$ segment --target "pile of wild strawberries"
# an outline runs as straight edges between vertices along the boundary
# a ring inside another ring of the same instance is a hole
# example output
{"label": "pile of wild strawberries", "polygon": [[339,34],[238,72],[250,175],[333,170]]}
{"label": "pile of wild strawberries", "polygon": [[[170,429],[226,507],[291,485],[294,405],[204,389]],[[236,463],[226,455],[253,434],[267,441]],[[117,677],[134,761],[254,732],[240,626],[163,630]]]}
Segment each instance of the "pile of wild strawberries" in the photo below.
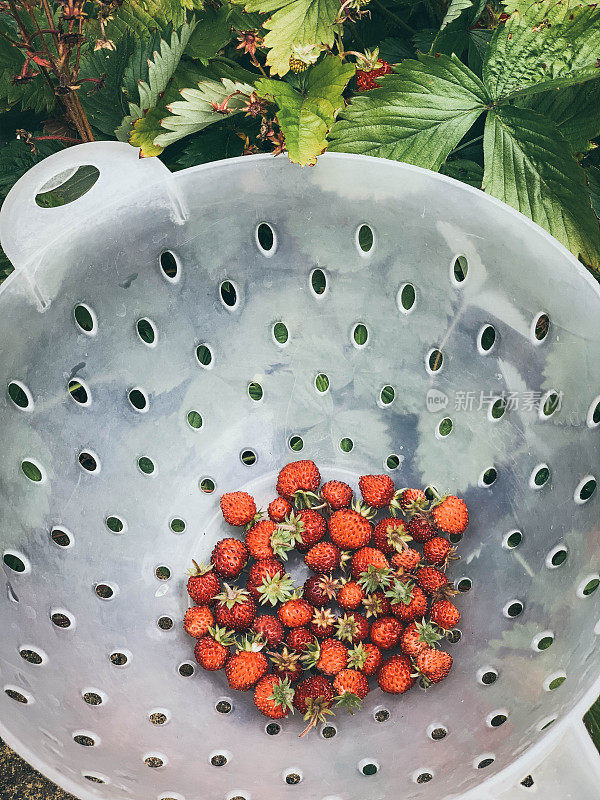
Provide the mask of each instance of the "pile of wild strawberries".
{"label": "pile of wild strawberries", "polygon": [[[358,482],[363,501],[354,500],[351,487],[335,479],[322,484],[318,467],[308,459],[284,465],[276,484],[277,497],[268,505],[268,519],[256,507],[254,499],[244,491],[223,494],[220,507],[227,523],[244,530],[244,536],[220,539],[212,551],[210,566],[195,564],[186,587],[195,604],[185,613],[184,629],[197,640],[194,657],[205,670],[224,669],[231,689],[246,691],[254,688],[254,704],[267,718],[280,719],[296,708],[308,722],[305,732],[332,713],[333,705],[355,711],[370,690],[369,678],[374,676],[382,691],[398,695],[410,689],[418,678],[424,686],[442,681],[449,673],[453,657],[437,647],[447,632],[458,624],[460,612],[449,599],[457,593],[444,572],[449,562],[457,556],[446,534],[463,534],[469,521],[465,501],[452,495],[430,499],[421,489],[397,489],[389,475],[364,475]],[[299,590],[285,568],[291,551],[301,554],[312,574]]]}

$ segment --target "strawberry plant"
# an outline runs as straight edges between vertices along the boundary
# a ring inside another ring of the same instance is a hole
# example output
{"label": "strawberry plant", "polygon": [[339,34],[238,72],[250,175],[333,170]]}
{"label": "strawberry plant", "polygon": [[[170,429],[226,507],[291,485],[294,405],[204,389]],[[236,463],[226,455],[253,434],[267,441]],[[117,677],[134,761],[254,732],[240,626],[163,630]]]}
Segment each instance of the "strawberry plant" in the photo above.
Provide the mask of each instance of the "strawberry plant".
{"label": "strawberry plant", "polygon": [[[372,155],[404,161],[444,173],[498,197],[546,228],[598,275],[600,271],[600,159],[596,145],[600,130],[600,8],[571,0],[366,0],[33,0],[1,0],[0,11],[0,200],[30,166],[58,149],[94,139],[118,139],[139,148],[141,156],[162,158],[173,171],[213,160],[261,152],[284,153],[301,166],[314,164],[324,150]],[[64,203],[85,189],[76,179],[72,185],[49,193],[44,204]],[[0,269],[5,275],[11,267],[4,257]]]}

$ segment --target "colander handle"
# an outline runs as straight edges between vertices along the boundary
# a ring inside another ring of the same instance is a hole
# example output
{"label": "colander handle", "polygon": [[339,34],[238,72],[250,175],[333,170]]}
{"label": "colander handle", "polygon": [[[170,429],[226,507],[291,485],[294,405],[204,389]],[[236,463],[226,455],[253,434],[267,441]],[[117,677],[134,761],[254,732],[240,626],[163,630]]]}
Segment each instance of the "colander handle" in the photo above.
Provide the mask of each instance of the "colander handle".
{"label": "colander handle", "polygon": [[[20,178],[7,195],[0,214],[0,240],[2,247],[16,269],[34,273],[43,250],[49,247],[56,238],[64,236],[75,216],[79,225],[87,217],[100,215],[104,208],[141,189],[147,190],[150,185],[170,179],[171,174],[167,167],[156,158],[140,158],[137,149],[126,143],[102,141],[82,144],[67,148],[41,161]],[[40,207],[34,198],[42,191],[62,185],[80,166],[95,166],[100,174],[92,187],[78,199],[62,206],[47,208]]]}

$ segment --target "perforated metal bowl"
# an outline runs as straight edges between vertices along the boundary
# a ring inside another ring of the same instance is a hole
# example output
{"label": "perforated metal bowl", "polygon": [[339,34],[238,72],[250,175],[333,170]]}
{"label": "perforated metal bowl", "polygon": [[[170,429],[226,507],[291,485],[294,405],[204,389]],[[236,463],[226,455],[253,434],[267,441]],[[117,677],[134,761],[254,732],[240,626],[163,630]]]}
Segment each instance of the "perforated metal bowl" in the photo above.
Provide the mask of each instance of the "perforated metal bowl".
{"label": "perforated metal bowl", "polygon": [[[172,174],[161,164],[120,143],[96,143],[68,149],[36,166],[11,190],[0,216],[1,243],[17,269],[0,289],[1,407],[0,513],[6,582],[1,603],[0,734],[36,767],[80,798],[208,800],[385,800],[392,798],[514,798],[536,787],[552,798],[597,796],[598,760],[580,720],[598,687],[598,493],[590,493],[600,469],[600,298],[597,285],[565,249],[528,220],[486,195],[447,178],[406,165],[356,156],[326,155],[310,170],[267,156],[230,160]],[[191,557],[207,561],[214,542],[226,533],[217,506],[221,492],[243,487],[267,503],[280,465],[299,456],[315,458],[326,478],[344,477],[355,486],[359,473],[390,471],[398,485],[429,484],[465,495],[472,517],[454,575],[471,596],[460,604],[462,640],[451,646],[456,663],[449,678],[433,690],[392,697],[375,688],[355,717],[335,716],[335,735],[297,738],[302,722],[290,717],[271,735],[248,695],[232,696],[223,675],[194,670],[190,640],[180,626],[187,603],[184,582]],[[33,200],[46,181],[84,164],[96,165],[101,175],[92,190],[70,205],[43,210]],[[366,224],[373,233],[372,247],[364,252],[359,229]],[[273,231],[272,248],[256,231],[263,222]],[[245,450],[256,454],[252,466],[240,458]]]}

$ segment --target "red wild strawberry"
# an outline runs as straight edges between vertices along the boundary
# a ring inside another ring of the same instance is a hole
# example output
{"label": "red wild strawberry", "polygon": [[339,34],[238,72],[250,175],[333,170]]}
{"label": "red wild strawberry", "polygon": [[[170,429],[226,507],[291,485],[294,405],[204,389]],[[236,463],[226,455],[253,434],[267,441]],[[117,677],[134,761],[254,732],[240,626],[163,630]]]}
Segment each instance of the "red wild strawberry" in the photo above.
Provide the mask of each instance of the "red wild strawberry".
{"label": "red wild strawberry", "polygon": [[458,623],[460,619],[460,613],[454,604],[447,600],[439,600],[432,604],[430,613],[431,621],[444,630],[449,630],[455,627]]}
{"label": "red wild strawberry", "polygon": [[422,618],[427,612],[428,605],[426,596],[423,590],[409,581],[405,582],[395,579],[393,585],[386,593],[391,602],[391,606],[392,614],[401,620],[406,622]]}
{"label": "red wild strawberry", "polygon": [[371,507],[379,509],[383,508],[389,505],[394,495],[395,489],[393,480],[387,475],[368,475],[359,477],[359,486],[364,502]]}
{"label": "red wild strawberry", "polygon": [[236,526],[247,525],[256,519],[257,515],[257,509],[254,499],[247,492],[233,492],[222,495],[220,502],[221,510],[226,521],[230,524]]}
{"label": "red wild strawberry", "polygon": [[352,490],[348,484],[340,481],[333,480],[325,483],[321,489],[321,497],[333,511],[348,507],[351,502],[353,494]]}
{"label": "red wild strawberry", "polygon": [[305,627],[297,627],[288,631],[285,640],[287,645],[294,650],[301,652],[305,651],[309,644],[313,644],[316,640],[315,636]]}
{"label": "red wild strawberry", "polygon": [[399,621],[394,617],[388,616],[379,618],[371,624],[371,629],[370,633],[372,642],[378,647],[382,649],[390,649],[394,647],[398,644],[403,628]]}
{"label": "red wild strawberry", "polygon": [[337,618],[330,609],[322,609],[315,610],[308,629],[316,636],[321,639],[332,635]]}
{"label": "red wild strawberry", "polygon": [[256,615],[257,607],[255,602],[250,596],[246,590],[235,587],[232,587],[225,583],[223,592],[217,596],[218,603],[216,607],[216,619],[218,624],[222,627],[236,631],[245,631],[249,629],[253,622]]}
{"label": "red wild strawberry", "polygon": [[218,627],[210,628],[207,635],[199,639],[195,647],[194,654],[197,662],[206,670],[213,671],[223,668],[229,655],[229,648],[234,642],[234,633]]}
{"label": "red wild strawberry", "polygon": [[336,635],[338,639],[347,641],[352,644],[363,641],[368,638],[370,630],[370,624],[364,615],[354,612],[350,614],[345,614],[337,620],[336,629]]}
{"label": "red wild strawberry", "polygon": [[314,606],[318,608],[326,606],[335,600],[341,585],[341,582],[327,575],[314,575],[305,581],[303,589],[303,596]]}
{"label": "red wild strawberry", "polygon": [[432,566],[424,566],[416,569],[416,581],[421,588],[429,595],[437,597],[438,595],[448,598],[455,595],[457,593],[444,573]]}
{"label": "red wild strawberry", "polygon": [[308,721],[308,725],[299,736],[303,736],[320,722],[324,722],[327,715],[332,713],[330,709],[334,698],[334,692],[332,684],[325,676],[320,675],[305,679],[297,687],[294,698],[294,707],[304,715],[304,719]]}
{"label": "red wild strawberry", "polygon": [[434,537],[436,534],[436,529],[428,522],[426,518],[421,515],[417,515],[412,517],[408,524],[408,531],[415,542],[423,543]]}
{"label": "red wild strawberry", "polygon": [[268,516],[273,522],[280,523],[284,521],[287,516],[291,513],[293,509],[291,503],[283,497],[278,497],[269,504],[268,509]]}
{"label": "red wild strawberry", "polygon": [[402,655],[393,655],[386,661],[380,667],[377,674],[377,680],[380,687],[384,692],[395,694],[400,694],[405,692],[411,688],[414,681],[411,675],[412,670],[411,663],[407,657]]}
{"label": "red wild strawberry", "polygon": [[398,552],[402,552],[406,548],[407,544],[411,537],[409,536],[406,524],[403,520],[392,517],[388,517],[381,520],[375,527],[373,538],[373,544],[384,553],[387,555]]}
{"label": "red wild strawberry", "polygon": [[397,492],[392,503],[393,506],[406,512],[413,513],[420,510],[424,510],[427,505],[427,497],[424,491],[417,489],[407,488]]}
{"label": "red wild strawberry", "polygon": [[294,695],[294,691],[290,684],[289,680],[280,678],[274,675],[267,675],[260,680],[256,686],[254,694],[254,703],[261,713],[272,719],[280,719],[286,716],[292,708],[292,703]]}
{"label": "red wild strawberry", "polygon": [[435,536],[423,545],[423,554],[426,561],[430,564],[446,566],[449,560],[453,558],[453,554],[455,550],[446,538]]}
{"label": "red wild strawberry", "polygon": [[408,548],[396,553],[391,558],[391,564],[398,570],[400,574],[412,573],[420,563],[421,559],[421,554],[416,550],[412,548]]}
{"label": "red wild strawberry", "polygon": [[388,62],[378,59],[376,63],[380,65],[368,71],[357,69],[356,72],[356,76],[357,90],[362,92],[371,90],[376,88],[380,88],[381,84],[377,82],[376,78],[380,77],[381,75],[390,74],[392,69]]}
{"label": "red wild strawberry", "polygon": [[358,583],[353,581],[347,581],[340,589],[337,596],[337,601],[340,606],[347,610],[356,610],[361,604],[365,595],[364,591]]}
{"label": "red wild strawberry", "polygon": [[248,558],[248,550],[245,544],[238,539],[230,538],[225,538],[216,543],[211,555],[211,561],[217,574],[224,578],[229,579],[236,578],[241,572]]}
{"label": "red wild strawberry", "polygon": [[357,580],[362,573],[367,571],[370,565],[378,569],[389,569],[389,563],[385,555],[378,549],[370,547],[363,547],[353,555],[351,563],[351,572],[353,580]]}
{"label": "red wild strawberry", "polygon": [[380,649],[374,644],[370,642],[361,642],[350,649],[348,655],[348,667],[359,670],[368,676],[372,676],[377,672],[382,660],[382,654]]}
{"label": "red wild strawberry", "polygon": [[467,506],[465,501],[455,496],[449,495],[443,499],[440,503],[434,506],[432,512],[433,519],[438,528],[450,534],[462,534],[465,530],[468,524],[469,518]]}
{"label": "red wild strawberry", "polygon": [[342,549],[358,549],[368,544],[371,539],[373,531],[371,523],[362,515],[353,509],[341,509],[333,513],[329,520],[329,531],[331,539],[336,545]]}
{"label": "red wild strawberry", "polygon": [[314,609],[306,599],[299,597],[295,597],[283,603],[278,609],[277,614],[281,622],[288,627],[302,627],[307,625],[312,618]]}
{"label": "red wild strawberry", "polygon": [[273,666],[273,672],[277,677],[286,679],[295,684],[300,678],[302,674],[302,667],[300,663],[300,653],[290,652],[287,647],[283,647],[281,653],[275,652],[269,652],[269,656]]}
{"label": "red wild strawberry", "polygon": [[304,560],[308,567],[314,572],[318,574],[328,573],[339,568],[341,555],[340,550],[330,542],[327,541],[318,543],[311,548],[306,555]]}
{"label": "red wild strawberry", "polygon": [[260,615],[255,618],[252,626],[252,630],[261,636],[268,647],[275,647],[282,643],[284,636],[284,630],[283,626],[277,617],[269,615]]}
{"label": "red wild strawberry", "polygon": [[262,645],[246,640],[241,649],[229,657],[225,665],[226,676],[231,688],[242,691],[248,690],[253,686],[264,676],[268,669],[268,662],[264,654],[260,652]]}
{"label": "red wild strawberry", "polygon": [[321,478],[319,471],[314,462],[307,460],[298,461],[290,463],[283,467],[278,476],[276,490],[279,495],[291,501],[297,491],[304,492],[316,492],[320,484]]}
{"label": "red wild strawberry", "polygon": [[212,612],[208,606],[205,605],[201,606],[193,606],[187,610],[184,619],[184,628],[187,633],[192,636],[199,639],[206,635],[208,631],[214,624],[214,617]]}
{"label": "red wild strawberry", "polygon": [[400,640],[401,647],[404,653],[412,658],[416,658],[423,648],[429,647],[433,647],[442,637],[431,623],[424,622],[411,622],[406,628],[402,634]]}
{"label": "red wild strawberry", "polygon": [[417,657],[416,663],[417,669],[422,673],[427,683],[437,683],[444,679],[448,674],[452,665],[452,657],[446,652],[427,647],[422,650]]}
{"label": "red wild strawberry", "polygon": [[277,527],[273,521],[269,520],[261,520],[254,525],[245,533],[245,543],[251,556],[255,559],[262,559],[274,557],[274,553],[271,543],[271,538]]}
{"label": "red wild strawberry", "polygon": [[213,604],[215,595],[220,591],[221,587],[219,579],[213,570],[213,566],[199,565],[193,560],[194,568],[191,572],[187,584],[187,591],[191,598],[198,604]]}
{"label": "red wild strawberry", "polygon": [[309,645],[303,660],[306,669],[315,668],[327,675],[333,676],[346,667],[348,654],[348,650],[344,644],[338,640],[333,638],[328,638],[319,644]]}
{"label": "red wild strawberry", "polygon": [[[360,671],[346,668],[337,673],[333,683],[334,689],[339,697],[343,699],[345,695],[352,695],[361,702],[369,692],[369,686],[367,678]],[[355,708],[359,704],[353,703],[352,705],[346,702],[339,702],[338,705],[347,705]]]}
{"label": "red wild strawberry", "polygon": [[299,537],[296,543],[296,549],[298,552],[305,553],[314,545],[321,541],[324,537],[327,531],[327,523],[324,517],[316,511],[311,509],[299,510],[295,516],[298,521],[297,526]]}

